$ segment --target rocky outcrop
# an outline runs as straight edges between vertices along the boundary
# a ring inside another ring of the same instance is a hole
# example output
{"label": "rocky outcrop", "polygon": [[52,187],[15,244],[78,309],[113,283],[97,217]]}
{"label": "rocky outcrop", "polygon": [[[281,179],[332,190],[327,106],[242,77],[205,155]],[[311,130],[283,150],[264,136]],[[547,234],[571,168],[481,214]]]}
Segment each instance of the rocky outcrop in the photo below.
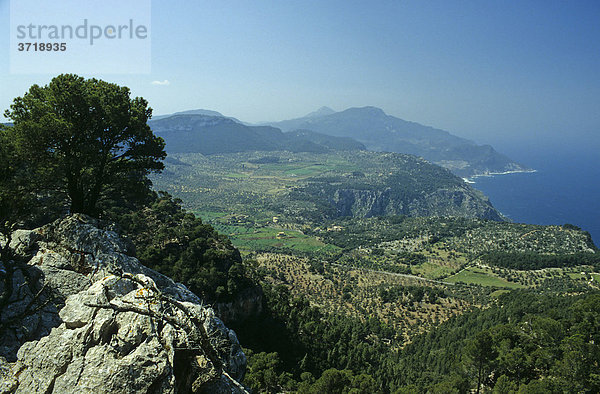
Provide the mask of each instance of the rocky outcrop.
{"label": "rocky outcrop", "polygon": [[440,189],[428,194],[423,194],[415,198],[407,199],[401,195],[396,195],[391,188],[380,190],[338,189],[326,197],[331,205],[337,210],[337,216],[368,217],[394,215],[421,216],[446,216],[489,219],[499,221],[505,220],[501,213],[492,206],[484,195],[471,188],[464,188],[456,187],[451,189]]}
{"label": "rocky outcrop", "polygon": [[435,216],[448,217],[457,217],[478,218],[499,221],[508,220],[497,209],[493,207],[488,198],[482,193],[469,187],[465,188],[458,187],[450,189],[440,189],[432,193],[426,195],[421,199],[415,199],[409,206],[410,216],[425,216],[429,212],[436,212]]}
{"label": "rocky outcrop", "polygon": [[142,265],[131,255],[129,246],[121,240],[110,224],[81,215],[74,215],[35,230],[14,233],[9,246],[15,257],[0,266],[1,285],[0,314],[0,392],[33,393],[92,393],[246,392],[238,382],[244,377],[246,360],[234,332],[226,328],[210,308],[203,306],[202,301],[182,285]]}

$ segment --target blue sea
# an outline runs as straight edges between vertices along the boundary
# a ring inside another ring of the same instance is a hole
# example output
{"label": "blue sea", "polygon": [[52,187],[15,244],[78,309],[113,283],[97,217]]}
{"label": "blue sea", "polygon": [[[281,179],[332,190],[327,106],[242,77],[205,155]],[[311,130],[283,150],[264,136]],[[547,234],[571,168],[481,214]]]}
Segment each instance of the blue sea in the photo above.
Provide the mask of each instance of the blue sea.
{"label": "blue sea", "polygon": [[537,170],[535,173],[519,173],[475,178],[472,186],[482,191],[488,196],[495,207],[514,222],[537,224],[573,224],[589,232],[597,246],[600,246],[600,154],[593,149],[566,150],[557,148],[538,151],[532,151],[525,149],[511,149],[502,151],[516,161]]}

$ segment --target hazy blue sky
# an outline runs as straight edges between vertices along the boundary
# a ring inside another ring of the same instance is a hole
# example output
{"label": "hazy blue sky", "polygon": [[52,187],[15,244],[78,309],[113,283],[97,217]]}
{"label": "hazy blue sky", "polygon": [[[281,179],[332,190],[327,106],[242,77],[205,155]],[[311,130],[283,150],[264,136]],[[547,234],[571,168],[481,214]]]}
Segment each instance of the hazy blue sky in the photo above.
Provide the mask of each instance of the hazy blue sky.
{"label": "hazy blue sky", "polygon": [[[374,105],[395,116],[444,129],[479,142],[519,141],[582,140],[589,146],[600,146],[600,1],[298,1],[152,1],[152,73],[147,75],[93,75],[129,86],[135,94],[147,98],[157,114],[197,108],[211,109],[248,121],[279,120],[303,115],[325,105],[340,110],[353,106]],[[23,94],[32,83],[47,83],[53,75],[10,75],[8,58],[0,56],[0,108],[7,108],[13,97]],[[9,0],[0,0],[0,47],[7,55],[9,43]],[[165,81],[169,84],[157,85],[151,81]]]}

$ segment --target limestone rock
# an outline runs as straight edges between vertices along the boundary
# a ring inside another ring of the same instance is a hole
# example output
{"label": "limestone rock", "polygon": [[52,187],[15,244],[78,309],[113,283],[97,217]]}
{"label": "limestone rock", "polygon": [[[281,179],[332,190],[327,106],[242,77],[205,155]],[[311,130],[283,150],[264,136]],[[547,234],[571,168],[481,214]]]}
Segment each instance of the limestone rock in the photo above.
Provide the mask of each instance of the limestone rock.
{"label": "limestone rock", "polygon": [[246,360],[234,332],[228,329],[202,301],[182,285],[144,266],[130,254],[131,248],[121,240],[110,224],[81,215],[73,215],[35,230],[13,234],[10,246],[24,261],[4,263],[4,267],[12,285],[12,293],[0,316],[2,327],[0,346],[0,393],[107,393],[246,392],[239,383],[245,372]]}
{"label": "limestone rock", "polygon": [[369,217],[395,215],[420,216],[451,216],[473,218],[480,218],[499,221],[505,220],[501,213],[494,208],[486,197],[480,192],[469,187],[459,186],[447,189],[441,188],[431,193],[408,199],[393,192],[391,188],[379,190],[340,189],[325,191],[320,193],[335,208],[337,216]]}
{"label": "limestone rock", "polygon": [[30,230],[17,230],[13,232],[9,246],[16,254],[26,254],[33,247],[35,243],[39,238],[39,234],[34,231]]}

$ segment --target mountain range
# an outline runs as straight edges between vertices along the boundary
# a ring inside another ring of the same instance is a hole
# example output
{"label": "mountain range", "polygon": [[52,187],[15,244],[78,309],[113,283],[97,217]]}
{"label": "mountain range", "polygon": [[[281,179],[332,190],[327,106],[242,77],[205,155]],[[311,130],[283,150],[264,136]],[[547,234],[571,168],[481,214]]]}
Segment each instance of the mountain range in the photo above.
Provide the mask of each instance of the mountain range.
{"label": "mountain range", "polygon": [[220,115],[210,115],[204,114],[199,111],[190,111],[184,113],[152,119],[149,124],[155,134],[163,138],[166,143],[166,149],[168,153],[201,153],[207,155],[214,154],[253,151],[266,151],[285,150],[293,152],[303,152],[322,153],[339,150],[363,150],[367,148],[361,143],[351,138],[327,135],[308,130],[297,130],[286,133],[277,128],[269,126],[249,126],[231,118]]}
{"label": "mountain range", "polygon": [[362,143],[370,150],[414,154],[449,169],[458,175],[465,176],[512,171],[528,171],[526,167],[513,161],[489,145],[478,145],[472,141],[453,135],[446,131],[419,124],[388,115],[381,109],[374,107],[350,108],[340,112],[336,112],[326,106],[301,118],[269,123],[269,125],[288,131],[299,129],[306,129],[329,135],[350,137]]}
{"label": "mountain range", "polygon": [[479,145],[472,141],[453,135],[446,131],[426,126],[388,115],[381,109],[374,107],[351,108],[337,112],[325,106],[307,115],[296,119],[252,125],[214,111],[204,110],[192,110],[154,117],[149,123],[155,133],[165,139],[168,153],[196,153],[211,154],[256,151],[288,150],[294,152],[306,152],[321,153],[338,150],[370,150],[414,154],[446,168],[463,177],[494,173],[530,171],[527,167],[515,162],[489,145]]}
{"label": "mountain range", "polygon": [[172,114],[153,116],[151,120],[158,120],[170,117],[176,115],[199,115],[215,117],[221,117],[225,118],[230,119],[238,123],[247,124],[247,123],[241,121],[235,118],[226,116],[219,112],[211,110],[201,109],[195,109],[193,110],[189,110],[176,112]]}

